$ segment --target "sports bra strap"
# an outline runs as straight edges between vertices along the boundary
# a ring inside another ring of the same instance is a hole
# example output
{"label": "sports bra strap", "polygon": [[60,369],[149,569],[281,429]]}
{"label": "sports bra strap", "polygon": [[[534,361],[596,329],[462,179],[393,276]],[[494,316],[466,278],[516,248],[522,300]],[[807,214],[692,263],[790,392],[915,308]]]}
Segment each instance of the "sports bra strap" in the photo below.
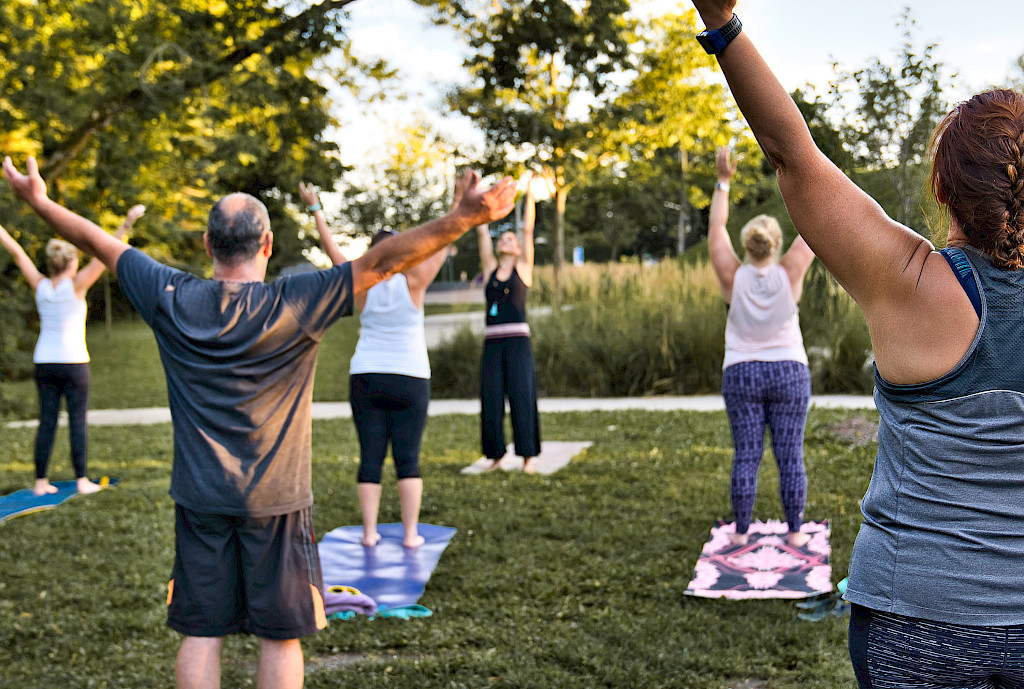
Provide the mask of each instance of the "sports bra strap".
{"label": "sports bra strap", "polygon": [[950,266],[971,302],[980,320],[982,313],[981,298],[971,265],[963,251],[954,247],[947,247],[939,251]]}

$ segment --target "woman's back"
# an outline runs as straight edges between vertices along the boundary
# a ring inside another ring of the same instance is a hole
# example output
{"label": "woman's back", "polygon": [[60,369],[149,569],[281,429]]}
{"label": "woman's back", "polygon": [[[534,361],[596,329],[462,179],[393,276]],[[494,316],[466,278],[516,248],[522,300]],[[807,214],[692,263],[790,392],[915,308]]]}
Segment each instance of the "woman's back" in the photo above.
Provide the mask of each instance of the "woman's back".
{"label": "woman's back", "polygon": [[1020,448],[1020,424],[1024,414],[1024,361],[1017,354],[1018,343],[1024,338],[1024,272],[997,269],[983,253],[965,250],[979,277],[983,302],[981,327],[965,358],[948,374],[927,384],[893,385],[876,373],[876,404],[880,414],[879,447],[873,477],[862,504],[864,519],[853,556],[847,599],[872,608],[925,619],[962,624],[1008,625],[1024,623],[1024,613],[1020,609],[1020,555],[1024,550],[1024,535],[1019,527],[1024,519],[1024,478]]}
{"label": "woman's back", "polygon": [[802,341],[797,306],[786,270],[776,262],[760,267],[746,264],[737,269],[734,277],[725,335],[726,347],[724,367],[743,361],[796,361],[806,364],[807,359]]}
{"label": "woman's back", "polygon": [[376,285],[367,292],[365,304],[360,312],[360,335],[350,365],[350,374],[369,373],[390,373],[422,378],[430,378],[430,369],[424,330],[424,312],[413,303],[405,275],[400,273]]}
{"label": "woman's back", "polygon": [[40,319],[40,332],[33,357],[34,363],[87,363],[89,359],[85,338],[87,307],[86,301],[75,293],[73,282],[69,277],[55,284],[47,277],[39,282],[36,289],[36,304]]}

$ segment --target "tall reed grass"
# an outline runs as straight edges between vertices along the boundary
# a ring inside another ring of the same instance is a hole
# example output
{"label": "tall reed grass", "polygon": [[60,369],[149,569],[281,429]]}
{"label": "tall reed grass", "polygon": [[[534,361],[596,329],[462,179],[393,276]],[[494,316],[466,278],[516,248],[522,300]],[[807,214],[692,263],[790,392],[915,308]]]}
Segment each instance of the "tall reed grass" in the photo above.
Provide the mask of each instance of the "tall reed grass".
{"label": "tall reed grass", "polygon": [[[556,301],[550,267],[536,269],[531,304],[554,304],[552,314],[530,318],[539,392],[545,396],[629,396],[712,393],[720,390],[727,310],[709,261],[705,260],[667,260],[654,265],[631,263],[569,267],[560,278],[560,293]],[[819,265],[809,274],[801,307],[801,321],[810,355],[815,392],[868,392],[871,388],[871,377],[865,366],[870,356],[870,344],[864,319],[852,300]],[[470,397],[478,395],[480,337],[466,329],[432,351],[432,394],[437,397]]]}

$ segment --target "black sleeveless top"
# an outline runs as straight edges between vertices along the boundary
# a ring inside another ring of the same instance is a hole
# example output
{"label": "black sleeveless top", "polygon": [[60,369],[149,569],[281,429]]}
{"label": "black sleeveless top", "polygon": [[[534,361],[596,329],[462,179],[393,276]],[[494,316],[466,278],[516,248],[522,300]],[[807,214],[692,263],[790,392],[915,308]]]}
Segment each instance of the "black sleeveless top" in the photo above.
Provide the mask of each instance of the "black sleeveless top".
{"label": "black sleeveless top", "polygon": [[503,282],[497,279],[497,269],[490,276],[485,287],[485,298],[487,306],[486,326],[511,323],[526,323],[526,304],[528,287],[519,276],[517,271],[514,267],[508,280]]}

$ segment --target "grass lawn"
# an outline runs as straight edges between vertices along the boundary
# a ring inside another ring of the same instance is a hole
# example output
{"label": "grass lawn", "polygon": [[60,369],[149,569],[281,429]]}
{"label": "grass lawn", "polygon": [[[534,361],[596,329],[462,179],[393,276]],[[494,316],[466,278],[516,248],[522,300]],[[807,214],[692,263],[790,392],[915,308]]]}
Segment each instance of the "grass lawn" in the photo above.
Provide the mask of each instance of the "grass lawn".
{"label": "grass lawn", "polygon": [[[444,689],[496,687],[589,689],[600,687],[827,689],[855,686],[846,651],[846,620],[800,621],[792,601],[712,601],[682,596],[713,520],[729,516],[730,436],[724,413],[555,413],[543,417],[545,439],[595,441],[586,454],[552,477],[515,474],[459,475],[459,469],[477,458],[478,430],[475,416],[432,417],[423,446],[424,521],[459,528],[419,601],[434,611],[432,618],[332,621],[328,629],[304,640],[308,687]],[[0,526],[0,685],[22,689],[64,687],[169,687],[179,637],[164,625],[166,584],[173,557],[173,506],[167,494],[171,459],[170,427],[99,427],[91,429],[91,473],[119,476],[122,485],[94,496],[76,498],[56,510],[14,519]],[[858,503],[870,476],[874,446],[858,447],[839,440],[828,427],[858,412],[815,410],[808,421],[806,454],[809,482],[807,518],[832,520],[833,583],[844,577],[860,517]],[[358,448],[351,420],[314,423],[315,526],[320,534],[340,525],[360,523],[354,483]],[[32,429],[3,429],[5,452],[0,462],[0,494],[30,484]],[[224,649],[224,687],[253,686],[256,641],[233,636]],[[755,518],[781,518],[774,461],[763,463]],[[60,434],[50,474],[54,480],[70,478],[66,432]],[[381,522],[399,520],[392,469],[387,468]]]}

